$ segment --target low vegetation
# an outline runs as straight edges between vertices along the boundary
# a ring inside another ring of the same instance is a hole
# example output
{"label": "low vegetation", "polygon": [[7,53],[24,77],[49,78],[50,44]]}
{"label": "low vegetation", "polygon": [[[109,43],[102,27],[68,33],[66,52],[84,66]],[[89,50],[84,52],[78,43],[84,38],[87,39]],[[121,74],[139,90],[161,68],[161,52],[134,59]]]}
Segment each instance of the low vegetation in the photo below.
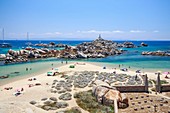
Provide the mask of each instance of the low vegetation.
{"label": "low vegetation", "polygon": [[79,106],[83,109],[90,112],[91,113],[112,113],[114,112],[114,108],[111,106],[106,106],[101,104],[97,102],[95,97],[93,95],[92,97],[92,92],[90,89],[89,91],[77,93],[74,95],[74,98],[76,98],[76,101]]}
{"label": "low vegetation", "polygon": [[168,84],[170,83],[165,80],[161,80],[161,82],[160,80],[161,84]]}
{"label": "low vegetation", "polygon": [[[165,80],[160,80],[160,83],[163,84],[168,84],[170,83]],[[149,80],[150,85],[152,82],[151,81],[155,82],[153,83],[156,84],[156,81],[151,79],[152,80]]]}
{"label": "low vegetation", "polygon": [[75,108],[71,108],[70,110],[64,111],[64,113],[82,113],[79,109]]}

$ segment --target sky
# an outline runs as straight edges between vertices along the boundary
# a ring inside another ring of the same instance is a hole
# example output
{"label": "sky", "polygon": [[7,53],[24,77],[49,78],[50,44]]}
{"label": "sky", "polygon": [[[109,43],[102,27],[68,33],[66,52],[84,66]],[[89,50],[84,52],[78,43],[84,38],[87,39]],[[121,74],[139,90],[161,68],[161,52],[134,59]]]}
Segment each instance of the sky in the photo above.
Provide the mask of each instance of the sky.
{"label": "sky", "polygon": [[170,0],[0,0],[0,30],[1,34],[0,36],[0,40],[2,40],[2,29],[4,28],[6,40],[27,40],[26,35],[29,31],[29,40],[50,40],[48,39],[57,40],[92,40],[98,37],[99,34],[101,34],[103,38],[107,39],[116,40],[170,40]]}

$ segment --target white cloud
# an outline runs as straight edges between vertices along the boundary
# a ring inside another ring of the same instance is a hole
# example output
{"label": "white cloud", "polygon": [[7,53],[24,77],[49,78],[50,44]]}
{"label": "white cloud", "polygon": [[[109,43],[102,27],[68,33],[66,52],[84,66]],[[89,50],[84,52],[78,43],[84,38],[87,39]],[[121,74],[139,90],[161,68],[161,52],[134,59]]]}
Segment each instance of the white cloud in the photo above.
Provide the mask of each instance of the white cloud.
{"label": "white cloud", "polygon": [[60,32],[47,32],[45,33],[30,33],[30,35],[35,36],[50,36],[48,37],[52,36],[55,36],[63,34]]}
{"label": "white cloud", "polygon": [[160,31],[156,30],[152,32],[157,33]]}
{"label": "white cloud", "polygon": [[59,35],[63,33],[59,32],[46,32],[48,33],[43,33],[40,35],[50,35],[48,36],[55,35]]}
{"label": "white cloud", "polygon": [[89,33],[102,34],[109,34],[118,33],[122,33],[124,32],[119,30],[111,31],[102,31],[94,30],[82,31],[78,30],[77,33]]}
{"label": "white cloud", "polygon": [[56,36],[57,35],[63,34],[60,32],[55,32]]}
{"label": "white cloud", "polygon": [[147,31],[136,30],[132,30],[129,32],[134,33],[142,33]]}
{"label": "white cloud", "polygon": [[111,32],[118,33],[123,33],[125,31],[116,30]]}

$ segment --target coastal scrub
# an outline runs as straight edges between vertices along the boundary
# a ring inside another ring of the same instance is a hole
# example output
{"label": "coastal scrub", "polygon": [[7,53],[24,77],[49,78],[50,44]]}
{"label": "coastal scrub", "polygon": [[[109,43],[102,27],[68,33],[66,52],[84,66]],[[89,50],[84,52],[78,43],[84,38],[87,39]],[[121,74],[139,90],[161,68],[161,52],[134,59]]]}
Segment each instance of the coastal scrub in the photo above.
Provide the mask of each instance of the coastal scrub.
{"label": "coastal scrub", "polygon": [[91,113],[113,113],[114,111],[114,110],[113,106],[106,106],[101,104],[97,102],[96,98],[93,96],[92,97],[92,92],[90,89],[89,91],[77,93],[74,95],[74,98],[76,98],[76,101],[79,106],[83,109],[89,111]]}

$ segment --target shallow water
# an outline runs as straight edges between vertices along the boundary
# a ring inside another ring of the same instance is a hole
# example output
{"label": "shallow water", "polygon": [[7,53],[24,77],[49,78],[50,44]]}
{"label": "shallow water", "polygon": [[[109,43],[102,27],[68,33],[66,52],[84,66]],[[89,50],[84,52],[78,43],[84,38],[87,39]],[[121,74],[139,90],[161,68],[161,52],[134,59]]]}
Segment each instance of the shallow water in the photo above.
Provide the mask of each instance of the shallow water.
{"label": "shallow water", "polygon": [[[133,41],[136,45],[140,45],[141,42],[145,42],[149,45],[148,47],[134,48],[121,48],[127,50],[128,50],[128,52],[122,55],[116,56],[110,56],[105,58],[91,59],[83,59],[69,60],[69,62],[81,62],[79,61],[86,62],[93,62],[98,63],[97,65],[105,66],[104,65],[111,67],[117,67],[120,63],[121,65],[123,64],[122,68],[126,68],[130,66],[132,70],[140,69],[150,71],[158,71],[156,70],[165,71],[170,71],[170,57],[150,56],[142,56],[141,53],[143,51],[152,51],[161,50],[165,51],[170,50],[170,41]],[[6,75],[10,74],[10,77],[22,76],[29,75],[35,75],[38,73],[42,72],[46,72],[47,70],[51,70],[52,67],[56,67],[61,65],[61,59],[53,58],[49,58],[47,59],[43,59],[30,62],[26,63],[16,64],[3,65],[1,62],[0,67],[0,76]],[[26,47],[25,44],[28,41],[7,41],[7,43],[11,43],[14,47],[11,49],[17,50],[23,48],[21,47]],[[85,42],[83,41],[54,41],[52,42],[59,43],[68,44],[72,46],[74,46],[80,43]],[[0,54],[2,53],[6,53],[9,49],[0,48]],[[38,41],[30,41],[34,44],[40,42]],[[42,43],[48,43],[53,41],[42,41]],[[124,41],[117,41],[121,43]],[[28,71],[26,71],[26,68],[28,68]],[[20,72],[18,73],[13,73],[15,72]],[[50,64],[54,64],[53,66]]]}

